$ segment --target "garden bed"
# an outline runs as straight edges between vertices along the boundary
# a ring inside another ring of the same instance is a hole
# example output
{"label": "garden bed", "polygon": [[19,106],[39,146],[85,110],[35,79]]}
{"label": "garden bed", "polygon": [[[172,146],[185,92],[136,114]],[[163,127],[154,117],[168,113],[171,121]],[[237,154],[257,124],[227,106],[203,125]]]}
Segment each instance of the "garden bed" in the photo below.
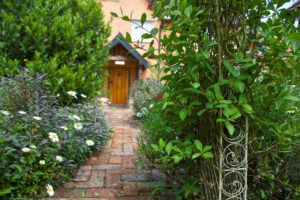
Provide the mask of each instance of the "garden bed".
{"label": "garden bed", "polygon": [[43,76],[38,76],[34,78],[26,75],[22,75],[17,78],[2,78],[0,89],[0,153],[0,168],[1,172],[0,185],[0,196],[7,198],[27,198],[47,195],[52,196],[54,192],[53,188],[57,186],[61,183],[67,181],[76,170],[78,166],[93,154],[94,150],[100,150],[108,137],[109,133],[109,129],[104,115],[95,104],[91,103],[70,104],[73,98],[77,98],[78,95],[85,96],[72,91],[67,92],[70,96],[70,101],[67,105],[61,106],[59,97],[61,95],[53,94],[43,89]]}

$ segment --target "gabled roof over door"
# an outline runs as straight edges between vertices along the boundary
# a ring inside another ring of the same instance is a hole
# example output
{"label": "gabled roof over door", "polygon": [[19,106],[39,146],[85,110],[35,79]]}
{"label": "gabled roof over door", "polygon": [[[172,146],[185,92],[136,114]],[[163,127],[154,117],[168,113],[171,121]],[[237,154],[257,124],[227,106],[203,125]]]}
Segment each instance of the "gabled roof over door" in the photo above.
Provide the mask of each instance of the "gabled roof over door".
{"label": "gabled roof over door", "polygon": [[141,65],[145,68],[148,68],[148,62],[125,40],[124,36],[120,33],[111,41],[111,43],[106,46],[109,47],[109,50],[113,49],[115,47],[120,44],[121,45],[128,51],[128,53],[132,55],[139,63]]}

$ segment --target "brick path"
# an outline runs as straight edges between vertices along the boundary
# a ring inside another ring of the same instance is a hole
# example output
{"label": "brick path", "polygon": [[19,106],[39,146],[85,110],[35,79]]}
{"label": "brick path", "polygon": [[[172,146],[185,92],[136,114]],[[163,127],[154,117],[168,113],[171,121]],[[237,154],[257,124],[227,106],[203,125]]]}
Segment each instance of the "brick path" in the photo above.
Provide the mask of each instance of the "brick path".
{"label": "brick path", "polygon": [[138,120],[136,119],[132,110],[128,108],[108,108],[104,110],[104,112],[114,132],[108,143],[102,150],[97,153],[81,166],[76,176],[70,181],[64,184],[62,188],[55,189],[55,197],[47,199],[60,199],[103,200],[143,200],[154,199],[165,200],[172,199],[167,196],[162,195],[166,193],[161,193],[160,196],[151,197],[152,184],[159,180],[164,179],[164,177],[155,170],[140,170],[133,164],[137,157],[136,156],[137,143],[136,139],[139,133],[138,124]]}

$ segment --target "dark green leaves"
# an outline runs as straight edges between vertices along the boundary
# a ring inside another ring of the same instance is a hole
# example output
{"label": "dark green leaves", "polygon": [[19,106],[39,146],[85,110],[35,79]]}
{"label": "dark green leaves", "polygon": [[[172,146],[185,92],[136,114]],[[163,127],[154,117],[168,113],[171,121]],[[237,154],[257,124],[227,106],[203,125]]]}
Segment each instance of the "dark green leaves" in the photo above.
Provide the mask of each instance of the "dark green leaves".
{"label": "dark green leaves", "polygon": [[110,12],[111,16],[116,17],[118,17],[118,14],[114,12]]}
{"label": "dark green leaves", "polygon": [[125,38],[128,43],[132,43],[131,35],[127,32],[126,33],[126,34]]}
{"label": "dark green leaves", "polygon": [[224,59],[223,63],[228,72],[229,72],[235,77],[237,77],[239,74],[237,70],[237,69],[234,68],[230,63],[225,60]]}
{"label": "dark green leaves", "polygon": [[158,28],[154,28],[151,30],[151,34],[155,36],[158,32]]}
{"label": "dark green leaves", "polygon": [[128,16],[124,16],[121,18],[125,21],[130,21],[130,20]]}
{"label": "dark green leaves", "polygon": [[238,90],[241,94],[244,90],[245,86],[243,82],[237,79],[235,80],[234,81],[233,87],[237,92]]}
{"label": "dark green leaves", "polygon": [[143,26],[146,20],[147,16],[144,12],[141,17],[141,25]]}

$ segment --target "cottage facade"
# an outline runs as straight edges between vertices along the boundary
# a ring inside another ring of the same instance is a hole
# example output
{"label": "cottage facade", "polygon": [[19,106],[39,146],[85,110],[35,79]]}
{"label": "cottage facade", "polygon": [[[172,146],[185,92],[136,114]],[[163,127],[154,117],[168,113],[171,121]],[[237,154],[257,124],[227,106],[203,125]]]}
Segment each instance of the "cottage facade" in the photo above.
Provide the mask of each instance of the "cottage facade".
{"label": "cottage facade", "polygon": [[[128,100],[131,90],[134,86],[135,80],[150,78],[155,75],[155,70],[150,70],[149,66],[155,61],[143,58],[142,55],[146,51],[140,50],[134,50],[132,44],[127,43],[124,39],[126,32],[131,33],[132,41],[135,42],[141,41],[141,35],[146,32],[136,24],[140,24],[140,19],[143,13],[147,13],[147,19],[143,27],[149,31],[155,27],[159,29],[161,22],[152,18],[153,10],[149,9],[149,0],[100,0],[102,4],[102,9],[105,16],[105,21],[110,23],[111,27],[111,35],[109,39],[110,56],[109,63],[105,68],[109,75],[106,81],[106,84],[104,89],[109,91],[110,101],[113,104],[126,104]],[[125,21],[120,18],[112,18],[110,12],[115,12],[120,16],[124,15],[131,16],[132,22]],[[147,48],[151,40],[143,40],[142,46],[143,44]]]}

